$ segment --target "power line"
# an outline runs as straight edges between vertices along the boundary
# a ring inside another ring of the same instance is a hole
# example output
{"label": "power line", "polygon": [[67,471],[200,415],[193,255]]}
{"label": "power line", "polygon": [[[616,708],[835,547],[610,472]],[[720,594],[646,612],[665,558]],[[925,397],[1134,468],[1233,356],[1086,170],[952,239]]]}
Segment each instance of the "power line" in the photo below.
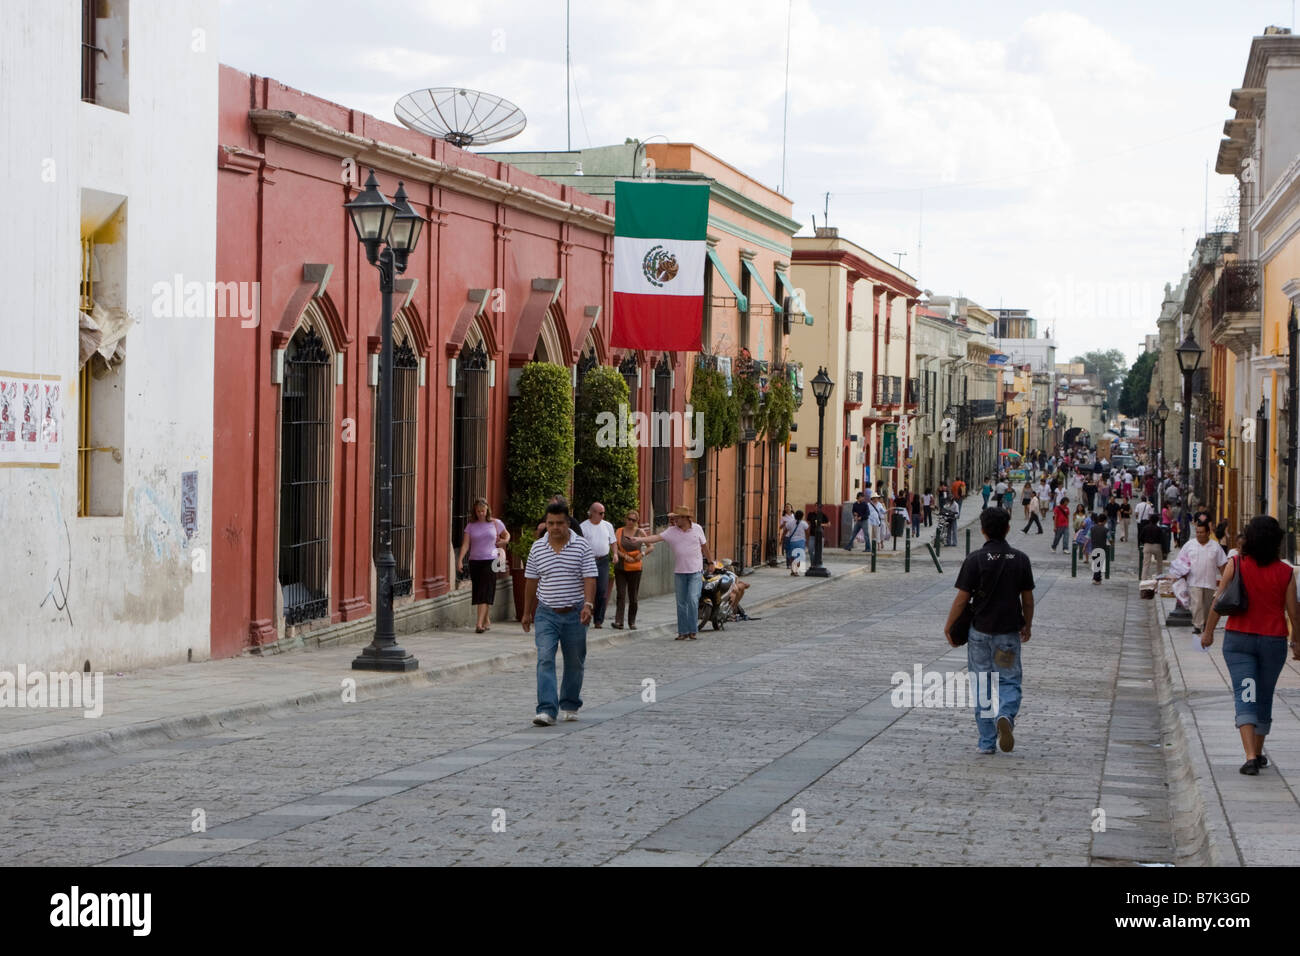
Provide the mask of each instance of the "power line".
{"label": "power line", "polygon": [[1212,129],[1220,129],[1222,123],[1201,126],[1121,150],[1055,166],[1006,174],[958,183],[941,183],[919,186],[886,188],[869,190],[836,191],[836,196],[851,196],[914,192],[926,190],[963,188],[1010,180],[1092,164],[1154,146],[1182,137]]}

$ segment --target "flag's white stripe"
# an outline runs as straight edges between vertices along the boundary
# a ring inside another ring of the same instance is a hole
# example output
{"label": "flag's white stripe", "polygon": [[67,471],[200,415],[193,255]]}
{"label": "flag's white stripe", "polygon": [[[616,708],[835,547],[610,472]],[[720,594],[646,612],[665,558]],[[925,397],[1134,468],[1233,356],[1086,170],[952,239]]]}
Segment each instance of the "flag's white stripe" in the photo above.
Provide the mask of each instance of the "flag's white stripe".
{"label": "flag's white stripe", "polygon": [[[706,244],[703,240],[696,241],[665,239],[651,239],[615,236],[614,245],[614,291],[624,293],[687,296],[702,296],[703,291]],[[678,268],[676,277],[660,286],[649,281],[644,272],[644,265],[647,254],[657,246],[676,258]]]}

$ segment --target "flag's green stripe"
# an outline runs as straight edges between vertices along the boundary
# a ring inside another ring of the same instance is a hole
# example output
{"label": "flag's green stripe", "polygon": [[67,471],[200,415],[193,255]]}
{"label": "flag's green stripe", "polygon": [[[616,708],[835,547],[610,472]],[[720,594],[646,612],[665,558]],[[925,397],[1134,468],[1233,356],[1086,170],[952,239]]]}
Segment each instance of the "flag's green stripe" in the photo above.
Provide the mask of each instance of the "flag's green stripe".
{"label": "flag's green stripe", "polygon": [[616,236],[653,239],[706,240],[709,190],[707,184],[691,184],[615,181]]}

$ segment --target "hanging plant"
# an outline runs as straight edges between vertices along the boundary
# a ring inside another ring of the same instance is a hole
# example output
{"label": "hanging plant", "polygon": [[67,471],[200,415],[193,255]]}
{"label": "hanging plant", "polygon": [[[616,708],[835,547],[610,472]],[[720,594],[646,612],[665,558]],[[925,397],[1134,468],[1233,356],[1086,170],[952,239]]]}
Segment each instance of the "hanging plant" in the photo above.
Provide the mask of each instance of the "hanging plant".
{"label": "hanging plant", "polygon": [[782,444],[787,440],[795,411],[795,399],[786,374],[772,377],[764,405],[763,416],[763,431],[769,439]]}
{"label": "hanging plant", "polygon": [[690,397],[690,403],[694,411],[704,415],[704,446],[712,448],[723,448],[733,446],[739,437],[739,402],[736,391],[728,396],[725,375],[716,369],[697,367],[694,373]]}

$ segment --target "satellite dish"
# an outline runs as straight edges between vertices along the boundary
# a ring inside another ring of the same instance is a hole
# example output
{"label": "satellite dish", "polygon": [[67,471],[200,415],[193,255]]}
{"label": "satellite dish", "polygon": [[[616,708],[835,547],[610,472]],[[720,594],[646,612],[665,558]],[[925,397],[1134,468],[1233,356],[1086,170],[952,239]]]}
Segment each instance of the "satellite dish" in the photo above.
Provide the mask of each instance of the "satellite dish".
{"label": "satellite dish", "polygon": [[507,139],[520,133],[526,125],[526,118],[520,109],[505,99],[494,95],[464,88],[429,88],[411,92],[400,98],[394,106],[395,115],[405,126],[433,137],[443,139],[458,147],[479,146]]}

